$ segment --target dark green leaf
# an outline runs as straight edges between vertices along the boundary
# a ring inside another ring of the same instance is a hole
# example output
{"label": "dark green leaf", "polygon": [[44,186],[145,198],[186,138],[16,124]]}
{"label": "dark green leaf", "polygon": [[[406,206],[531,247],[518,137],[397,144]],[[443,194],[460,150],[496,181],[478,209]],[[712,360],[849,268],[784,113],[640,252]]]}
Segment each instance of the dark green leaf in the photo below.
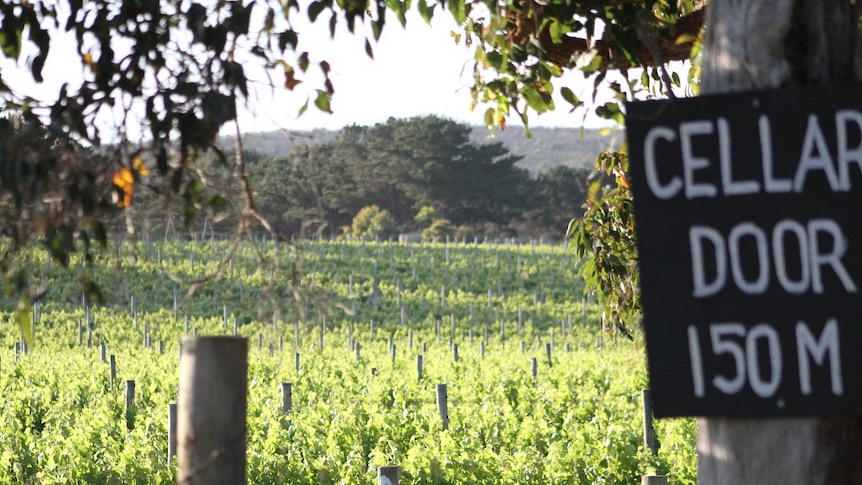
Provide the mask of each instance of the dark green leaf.
{"label": "dark green leaf", "polygon": [[309,19],[313,22],[315,22],[321,13],[322,13],[326,6],[324,2],[319,0],[316,0],[310,4],[307,11]]}
{"label": "dark green leaf", "polygon": [[430,25],[434,12],[434,7],[429,7],[426,0],[419,0],[418,6],[418,10],[422,18]]}
{"label": "dark green leaf", "polygon": [[458,24],[462,24],[466,21],[467,13],[467,6],[464,0],[450,0],[448,3],[449,9],[455,20]]}
{"label": "dark green leaf", "polygon": [[560,91],[563,99],[573,106],[573,109],[583,105],[583,103],[573,92],[570,88],[566,87],[562,87]]}
{"label": "dark green leaf", "polygon": [[291,50],[295,50],[298,42],[298,35],[294,30],[290,29],[280,33],[278,43],[280,51],[284,51],[287,46],[290,46]]}

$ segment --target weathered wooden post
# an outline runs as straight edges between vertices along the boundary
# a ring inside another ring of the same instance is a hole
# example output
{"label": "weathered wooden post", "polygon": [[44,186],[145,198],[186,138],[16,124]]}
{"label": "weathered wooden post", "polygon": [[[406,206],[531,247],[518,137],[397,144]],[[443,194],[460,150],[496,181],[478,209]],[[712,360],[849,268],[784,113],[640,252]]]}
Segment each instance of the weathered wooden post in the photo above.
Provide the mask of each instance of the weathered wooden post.
{"label": "weathered wooden post", "polygon": [[176,434],[177,430],[177,403],[168,403],[168,446],[167,463],[169,467],[172,463],[173,457],[176,456],[177,440]]}
{"label": "weathered wooden post", "polygon": [[399,485],[401,472],[401,466],[382,466],[378,468],[377,485]]}
{"label": "weathered wooden post", "polygon": [[668,485],[667,476],[642,476],[642,480],[641,485]]}
{"label": "weathered wooden post", "polygon": [[115,355],[111,354],[109,357],[110,380],[110,387],[113,389],[116,377],[116,362]]}
{"label": "weathered wooden post", "polygon": [[125,403],[125,415],[127,424],[127,428],[131,430],[134,426],[134,411],[135,389],[135,380],[126,380]]}
{"label": "weathered wooden post", "polygon": [[287,414],[291,413],[292,409],[292,383],[282,383],[281,386],[282,391],[283,409],[283,413]]}
{"label": "weathered wooden post", "polygon": [[244,338],[220,336],[188,337],[183,338],[184,351],[181,359],[178,402],[177,453],[179,467],[177,482],[187,484],[246,484],[246,435],[248,340]]}
{"label": "weathered wooden post", "polygon": [[642,392],[643,431],[644,437],[644,446],[651,451],[653,455],[656,455],[657,451],[654,428],[653,427],[653,419],[650,390],[645,388]]}
{"label": "weathered wooden post", "polygon": [[448,429],[449,420],[448,407],[448,401],[447,388],[446,384],[441,383],[436,385],[436,389],[437,405],[440,416],[441,416],[442,426],[444,430]]}

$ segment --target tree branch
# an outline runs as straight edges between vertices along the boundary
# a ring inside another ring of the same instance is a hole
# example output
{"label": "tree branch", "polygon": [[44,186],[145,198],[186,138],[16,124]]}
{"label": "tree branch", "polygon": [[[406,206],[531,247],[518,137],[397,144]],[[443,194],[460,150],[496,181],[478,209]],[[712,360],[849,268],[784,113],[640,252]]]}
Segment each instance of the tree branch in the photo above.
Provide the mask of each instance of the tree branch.
{"label": "tree branch", "polygon": [[[660,29],[657,37],[652,39],[657,52],[661,56],[655,57],[645,41],[639,51],[635,53],[634,60],[641,67],[656,66],[656,58],[664,62],[689,59],[694,40],[703,26],[705,7],[677,19],[676,23]],[[578,57],[594,50],[603,58],[598,70],[633,67],[632,62],[622,54],[616,42],[598,40],[592,48],[586,39],[565,36],[558,44],[553,41],[548,26],[541,31],[536,40],[544,53],[546,60],[560,67],[570,67],[576,62]],[[517,30],[520,37],[524,37],[525,30]],[[681,36],[685,36],[684,42],[676,42]]]}

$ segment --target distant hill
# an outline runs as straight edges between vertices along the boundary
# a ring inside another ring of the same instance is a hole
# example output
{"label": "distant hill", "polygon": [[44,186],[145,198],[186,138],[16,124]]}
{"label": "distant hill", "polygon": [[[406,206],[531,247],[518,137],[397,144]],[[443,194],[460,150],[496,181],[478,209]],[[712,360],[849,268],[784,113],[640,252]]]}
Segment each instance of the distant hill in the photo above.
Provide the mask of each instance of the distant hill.
{"label": "distant hill", "polygon": [[[531,128],[532,138],[527,138],[521,126],[511,126],[504,131],[494,130],[493,137],[489,139],[490,131],[485,127],[472,127],[471,140],[477,144],[500,142],[513,154],[524,158],[517,164],[534,174],[546,171],[558,165],[592,167],[598,153],[610,147],[619,147],[624,137],[622,130],[615,130],[603,136],[598,130],[570,128],[547,128],[539,127]],[[269,156],[286,156],[294,144],[324,143],[335,138],[337,131],[318,129],[313,131],[297,132],[277,131],[245,134],[243,140],[245,148]],[[233,146],[233,137],[224,137],[223,142],[224,146]]]}
{"label": "distant hill", "polygon": [[534,174],[547,171],[556,166],[561,165],[592,168],[598,154],[610,147],[619,147],[624,138],[623,130],[616,130],[606,135],[599,134],[599,130],[570,128],[545,128],[541,127],[531,128],[532,138],[526,137],[523,127],[512,126],[503,131],[495,130],[492,141],[488,139],[490,131],[485,127],[474,127],[470,137],[474,143],[501,142],[513,154],[525,157],[518,165]]}

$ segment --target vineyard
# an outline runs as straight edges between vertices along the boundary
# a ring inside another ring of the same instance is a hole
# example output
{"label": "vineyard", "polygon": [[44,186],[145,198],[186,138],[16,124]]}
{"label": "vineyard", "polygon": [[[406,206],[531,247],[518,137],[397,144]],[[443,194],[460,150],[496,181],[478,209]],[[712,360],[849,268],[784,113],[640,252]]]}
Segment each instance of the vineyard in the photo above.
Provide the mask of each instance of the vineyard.
{"label": "vineyard", "polygon": [[[154,242],[119,243],[86,268],[75,258],[63,269],[38,250],[27,251],[19,264],[38,277],[45,294],[32,310],[33,346],[28,346],[14,317],[15,302],[3,299],[0,358],[0,483],[35,484],[102,483],[174,483],[177,463],[169,457],[168,408],[177,399],[179,342],[183,335],[243,335],[249,339],[248,440],[248,481],[257,484],[372,484],[378,466],[400,465],[403,484],[632,484],[645,474],[665,474],[673,484],[696,483],[693,420],[656,421],[657,454],[644,447],[641,390],[648,387],[642,338],[631,341],[600,332],[600,308],[582,297],[583,285],[571,255],[558,245],[475,243],[404,245],[386,242],[308,242],[298,247],[262,240],[235,245],[217,240]],[[89,305],[80,291],[83,273],[101,287],[105,304]],[[447,385],[448,423],[439,413],[435,393],[438,383]]]}

